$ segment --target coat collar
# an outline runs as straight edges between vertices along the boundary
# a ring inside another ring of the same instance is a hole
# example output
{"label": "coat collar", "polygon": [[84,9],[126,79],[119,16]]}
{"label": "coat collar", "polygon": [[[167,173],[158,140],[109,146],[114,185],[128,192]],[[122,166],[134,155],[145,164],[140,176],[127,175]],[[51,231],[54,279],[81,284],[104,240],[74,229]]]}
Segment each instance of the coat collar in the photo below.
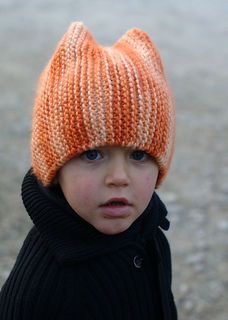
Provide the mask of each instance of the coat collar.
{"label": "coat collar", "polygon": [[22,185],[22,199],[25,207],[35,226],[50,249],[60,263],[71,263],[78,262],[114,251],[131,243],[136,241],[141,238],[146,239],[151,237],[159,226],[165,230],[169,229],[169,221],[166,219],[167,211],[164,205],[155,191],[148,206],[139,218],[124,232],[116,235],[106,235],[101,233],[75,213],[75,212],[68,204],[59,188],[52,189],[44,188],[33,174],[30,169],[24,179]]}

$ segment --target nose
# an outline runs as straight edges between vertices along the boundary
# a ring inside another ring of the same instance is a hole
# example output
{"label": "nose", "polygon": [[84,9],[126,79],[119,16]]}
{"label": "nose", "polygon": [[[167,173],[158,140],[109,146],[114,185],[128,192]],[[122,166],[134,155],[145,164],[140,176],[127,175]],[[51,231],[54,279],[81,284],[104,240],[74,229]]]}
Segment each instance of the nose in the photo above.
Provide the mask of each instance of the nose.
{"label": "nose", "polygon": [[109,166],[107,168],[107,173],[105,178],[105,182],[107,186],[127,186],[129,183],[129,179],[130,179],[127,165],[126,161],[123,159],[114,159],[114,160],[110,162]]}

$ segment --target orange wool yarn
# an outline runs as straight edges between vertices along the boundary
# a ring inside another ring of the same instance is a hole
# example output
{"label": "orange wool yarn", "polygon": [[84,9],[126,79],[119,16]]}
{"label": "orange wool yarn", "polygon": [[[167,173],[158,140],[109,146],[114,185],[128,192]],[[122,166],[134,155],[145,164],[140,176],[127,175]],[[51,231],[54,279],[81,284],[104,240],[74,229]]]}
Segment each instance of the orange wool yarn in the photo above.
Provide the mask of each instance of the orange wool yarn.
{"label": "orange wool yarn", "polygon": [[80,22],[73,22],[58,45],[52,57],[40,77],[33,113],[32,140],[32,164],[33,172],[45,186],[49,186],[55,177],[57,172],[68,160],[84,151],[95,147],[107,145],[119,145],[141,149],[147,152],[156,160],[159,167],[158,187],[164,179],[167,174],[173,154],[175,135],[175,112],[172,94],[167,83],[159,53],[151,39],[144,31],[135,28],[128,31],[112,47],[103,47],[97,43],[86,27]]}

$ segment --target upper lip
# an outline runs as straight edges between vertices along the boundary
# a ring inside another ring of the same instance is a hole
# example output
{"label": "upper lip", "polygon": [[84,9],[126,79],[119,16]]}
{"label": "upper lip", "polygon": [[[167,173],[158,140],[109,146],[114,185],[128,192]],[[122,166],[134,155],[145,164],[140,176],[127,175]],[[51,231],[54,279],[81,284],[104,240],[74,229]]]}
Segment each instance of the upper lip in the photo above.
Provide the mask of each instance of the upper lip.
{"label": "upper lip", "polygon": [[125,205],[131,205],[131,203],[125,198],[120,198],[114,197],[116,198],[112,198],[107,201],[100,206],[105,206],[113,202],[119,202],[124,204]]}

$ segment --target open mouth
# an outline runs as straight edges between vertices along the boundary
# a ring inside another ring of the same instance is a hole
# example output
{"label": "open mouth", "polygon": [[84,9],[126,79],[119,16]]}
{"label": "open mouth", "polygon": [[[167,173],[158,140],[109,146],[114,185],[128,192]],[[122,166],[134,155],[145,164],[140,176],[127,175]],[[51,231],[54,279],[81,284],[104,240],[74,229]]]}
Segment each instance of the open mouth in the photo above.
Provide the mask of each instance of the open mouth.
{"label": "open mouth", "polygon": [[116,219],[129,217],[129,216],[132,212],[132,208],[130,208],[134,205],[130,203],[129,202],[126,198],[112,198],[100,205],[101,209],[101,213],[104,218]]}
{"label": "open mouth", "polygon": [[102,205],[102,207],[115,207],[130,206],[130,204],[127,199],[123,198],[119,198],[121,199],[111,199]]}

